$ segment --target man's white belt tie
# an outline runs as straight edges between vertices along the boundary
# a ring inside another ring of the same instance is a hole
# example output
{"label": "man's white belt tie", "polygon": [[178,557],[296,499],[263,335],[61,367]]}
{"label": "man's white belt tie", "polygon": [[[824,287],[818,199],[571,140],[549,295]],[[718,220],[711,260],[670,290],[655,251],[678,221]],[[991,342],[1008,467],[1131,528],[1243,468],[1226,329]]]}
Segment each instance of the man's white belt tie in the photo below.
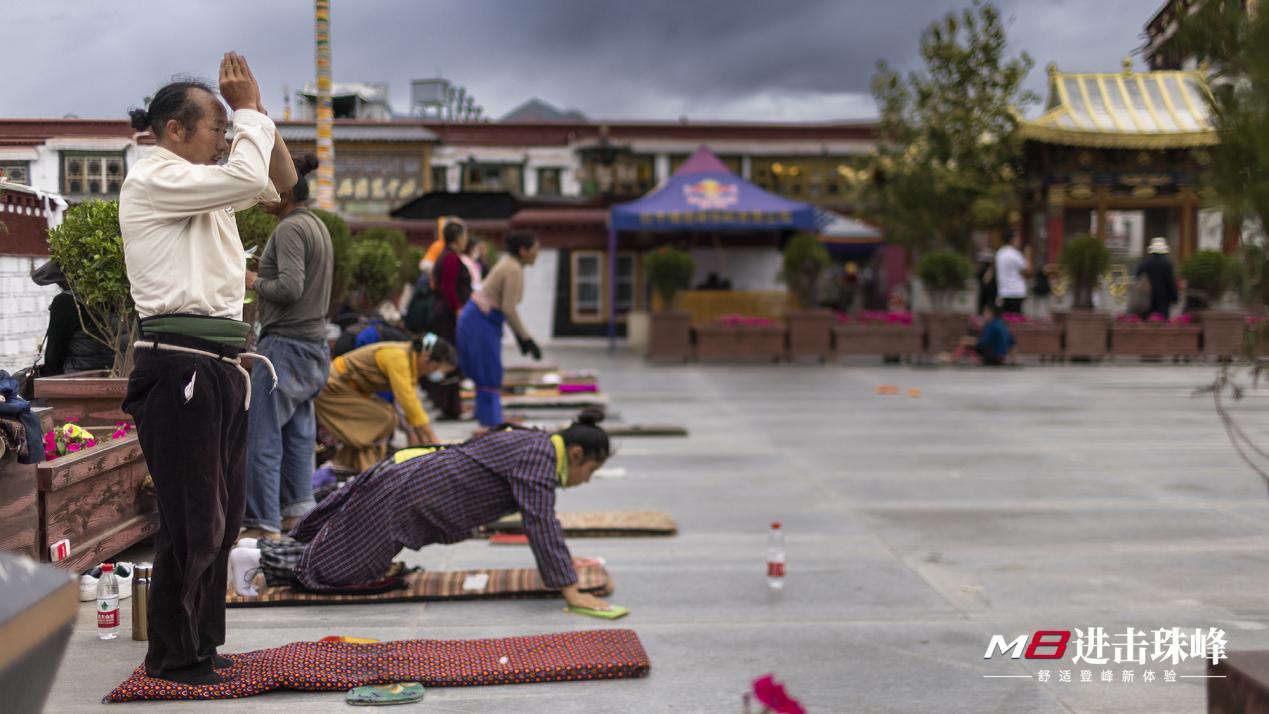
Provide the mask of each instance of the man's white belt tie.
{"label": "man's white belt tie", "polygon": [[269,359],[257,353],[247,352],[241,352],[236,358],[231,358],[204,350],[159,342],[154,340],[139,340],[133,344],[137,348],[154,349],[192,354],[211,358],[234,366],[244,378],[246,387],[246,393],[244,411],[248,411],[251,399],[252,390],[250,374],[242,365],[241,358],[246,357],[262,362],[270,372],[272,380],[272,385],[270,393],[277,387],[278,379],[275,368]]}

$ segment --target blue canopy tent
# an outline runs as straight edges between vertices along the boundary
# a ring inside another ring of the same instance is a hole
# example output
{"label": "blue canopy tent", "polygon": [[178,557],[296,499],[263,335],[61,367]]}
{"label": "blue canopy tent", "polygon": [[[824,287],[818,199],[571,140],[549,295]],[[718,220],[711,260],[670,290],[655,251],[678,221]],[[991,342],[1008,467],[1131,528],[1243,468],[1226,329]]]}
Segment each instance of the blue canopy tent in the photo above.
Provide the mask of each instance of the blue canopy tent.
{"label": "blue canopy tent", "polygon": [[615,347],[616,329],[616,259],[619,232],[665,232],[818,230],[820,217],[812,205],[783,198],[767,192],[731,172],[712,152],[702,146],[676,171],[664,185],[638,200],[612,206],[610,211],[608,244],[608,330],[610,351]]}

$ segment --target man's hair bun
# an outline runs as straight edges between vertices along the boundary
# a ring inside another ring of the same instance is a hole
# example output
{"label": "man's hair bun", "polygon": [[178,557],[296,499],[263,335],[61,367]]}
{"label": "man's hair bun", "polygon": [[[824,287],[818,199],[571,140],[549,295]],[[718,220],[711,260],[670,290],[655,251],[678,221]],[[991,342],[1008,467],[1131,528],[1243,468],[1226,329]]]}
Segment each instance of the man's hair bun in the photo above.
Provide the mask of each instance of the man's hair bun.
{"label": "man's hair bun", "polygon": [[317,169],[319,165],[319,161],[315,154],[310,153],[306,153],[299,156],[295,157],[294,162],[298,174],[302,177]]}
{"label": "man's hair bun", "polygon": [[149,113],[144,109],[136,108],[129,111],[131,125],[136,131],[141,132],[148,130],[151,124]]}
{"label": "man's hair bun", "polygon": [[576,424],[595,427],[599,425],[605,418],[605,413],[597,409],[585,409],[576,416]]}

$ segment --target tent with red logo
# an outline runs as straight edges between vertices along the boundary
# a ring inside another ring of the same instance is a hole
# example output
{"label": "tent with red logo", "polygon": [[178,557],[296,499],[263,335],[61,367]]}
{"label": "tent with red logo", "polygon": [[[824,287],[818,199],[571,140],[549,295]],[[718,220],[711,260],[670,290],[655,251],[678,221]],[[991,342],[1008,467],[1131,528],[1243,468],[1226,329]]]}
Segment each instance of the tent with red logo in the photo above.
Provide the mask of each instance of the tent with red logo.
{"label": "tent with red logo", "polygon": [[815,231],[819,228],[818,213],[813,205],[787,199],[765,191],[733,173],[708,149],[702,146],[677,169],[665,184],[638,200],[612,206],[610,210],[608,243],[609,329],[610,347],[615,337],[616,317],[615,313],[616,257],[619,232],[740,232],[796,230]]}

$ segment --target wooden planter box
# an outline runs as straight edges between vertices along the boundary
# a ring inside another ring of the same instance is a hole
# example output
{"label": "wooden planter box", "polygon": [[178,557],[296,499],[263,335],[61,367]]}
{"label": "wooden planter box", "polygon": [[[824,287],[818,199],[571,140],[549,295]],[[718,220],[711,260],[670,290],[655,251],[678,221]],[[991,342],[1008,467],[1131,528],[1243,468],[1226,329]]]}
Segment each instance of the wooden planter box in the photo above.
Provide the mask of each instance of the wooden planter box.
{"label": "wooden planter box", "polygon": [[1153,325],[1146,323],[1117,323],[1111,327],[1111,354],[1116,357],[1129,356],[1152,357],[1195,357],[1199,355],[1199,339],[1201,328],[1194,326]]}
{"label": "wooden planter box", "polygon": [[649,360],[686,361],[692,356],[691,331],[691,313],[684,311],[662,311],[651,313],[648,345],[646,355]]}
{"label": "wooden planter box", "polygon": [[1108,353],[1109,316],[1103,313],[1083,310],[1078,310],[1067,313],[1058,314],[1058,319],[1062,326],[1064,334],[1064,353],[1066,358],[1088,358],[1099,359],[1105,357]]}
{"label": "wooden planter box", "polygon": [[785,353],[786,329],[779,325],[751,325],[737,326],[708,325],[695,328],[697,359],[702,362],[753,361],[780,361]]}
{"label": "wooden planter box", "polygon": [[1020,356],[1059,359],[1063,356],[1062,333],[1062,327],[1055,323],[1039,322],[1029,322],[1008,325],[1015,339],[1014,353]]}
{"label": "wooden planter box", "polygon": [[1203,311],[1196,314],[1202,333],[1202,353],[1204,357],[1226,359],[1233,359],[1243,354],[1246,314],[1241,312]]}
{"label": "wooden planter box", "polygon": [[64,538],[70,540],[70,557],[56,564],[73,572],[81,572],[113,556],[155,532],[158,526],[157,508],[153,495],[142,487],[148,471],[136,434],[132,433],[122,439],[105,442],[77,454],[64,456],[38,465],[40,540],[40,560],[49,560],[49,545]]}
{"label": "wooden planter box", "polygon": [[961,338],[969,335],[969,315],[961,313],[922,313],[919,318],[926,330],[926,353],[935,354],[954,351],[959,345]]}
{"label": "wooden planter box", "polygon": [[788,333],[788,355],[791,360],[804,359],[813,359],[819,361],[826,361],[832,355],[833,315],[829,310],[809,310],[786,313],[785,319]]}
{"label": "wooden planter box", "polygon": [[35,398],[42,400],[53,408],[55,421],[60,424],[74,417],[82,427],[101,426],[113,426],[120,421],[131,421],[131,417],[120,409],[126,393],[128,379],[124,377],[108,377],[105,371],[90,371],[35,379]]}
{"label": "wooden planter box", "polygon": [[923,353],[923,328],[917,325],[910,325],[878,323],[876,324],[839,324],[834,328],[835,342],[835,353],[838,357],[855,355],[911,357]]}
{"label": "wooden planter box", "polygon": [[[0,459],[0,551],[19,553],[34,559],[39,559],[38,549],[40,545],[39,516],[37,478],[37,464],[18,464],[16,454],[6,452]],[[33,408],[40,417],[42,429],[46,432],[53,428],[51,408]]]}

